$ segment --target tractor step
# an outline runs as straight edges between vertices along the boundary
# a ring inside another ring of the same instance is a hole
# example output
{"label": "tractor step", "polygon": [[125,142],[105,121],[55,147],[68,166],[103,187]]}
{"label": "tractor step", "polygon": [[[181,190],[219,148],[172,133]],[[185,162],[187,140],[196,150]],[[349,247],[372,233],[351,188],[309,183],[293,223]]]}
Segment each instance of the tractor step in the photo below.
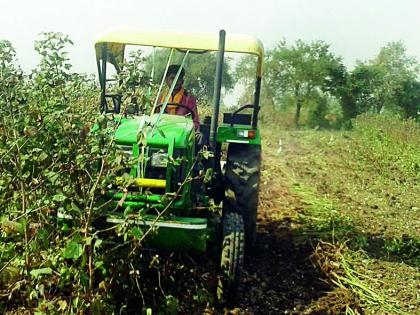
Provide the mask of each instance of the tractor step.
{"label": "tractor step", "polygon": [[209,228],[207,218],[181,217],[174,217],[159,219],[155,216],[147,215],[140,219],[124,219],[120,217],[107,217],[106,222],[110,224],[117,224],[126,223],[139,226],[145,234],[152,226],[152,230],[146,239],[147,246],[158,248],[174,250],[192,250],[202,252],[206,251],[207,247],[207,243],[209,236]]}

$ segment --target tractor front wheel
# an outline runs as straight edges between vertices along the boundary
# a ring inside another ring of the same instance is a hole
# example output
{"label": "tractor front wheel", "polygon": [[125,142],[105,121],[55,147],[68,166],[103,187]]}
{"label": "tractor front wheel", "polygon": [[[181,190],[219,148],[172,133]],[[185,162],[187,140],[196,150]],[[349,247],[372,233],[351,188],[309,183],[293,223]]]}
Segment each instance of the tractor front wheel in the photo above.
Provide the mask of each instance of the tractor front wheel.
{"label": "tractor front wheel", "polygon": [[241,276],[243,264],[245,239],[244,236],[244,223],[241,215],[237,213],[226,213],[223,219],[223,238],[220,265],[220,275],[217,288],[217,295],[218,301],[222,304],[232,302],[236,297]]}

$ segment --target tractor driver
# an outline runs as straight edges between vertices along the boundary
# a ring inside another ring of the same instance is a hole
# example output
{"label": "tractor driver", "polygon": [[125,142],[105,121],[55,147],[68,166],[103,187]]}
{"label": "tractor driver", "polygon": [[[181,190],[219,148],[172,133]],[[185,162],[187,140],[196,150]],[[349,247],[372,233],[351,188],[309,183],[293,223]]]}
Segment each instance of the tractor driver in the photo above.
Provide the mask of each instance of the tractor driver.
{"label": "tractor driver", "polygon": [[[192,116],[194,125],[196,131],[199,131],[199,118],[197,108],[196,98],[185,90],[183,86],[185,73],[184,69],[181,69],[181,71],[171,96],[170,97],[166,108],[166,112],[170,114],[182,115],[186,115],[190,113],[188,110],[189,109],[194,113],[193,118]],[[165,81],[169,88],[172,84],[181,65],[169,65],[166,76]],[[184,106],[188,108],[174,105],[170,105],[170,103],[179,104]],[[161,104],[166,96],[167,95],[163,95],[161,99]]]}

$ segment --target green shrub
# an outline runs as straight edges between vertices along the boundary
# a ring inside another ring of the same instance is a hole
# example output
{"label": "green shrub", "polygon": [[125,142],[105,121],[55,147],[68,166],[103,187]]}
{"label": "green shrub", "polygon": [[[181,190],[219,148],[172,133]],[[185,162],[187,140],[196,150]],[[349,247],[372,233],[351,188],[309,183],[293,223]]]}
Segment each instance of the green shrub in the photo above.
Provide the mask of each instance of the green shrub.
{"label": "green shrub", "polygon": [[[112,267],[120,257],[108,254],[107,240],[91,222],[101,216],[105,206],[102,196],[113,174],[122,168],[121,163],[122,156],[114,149],[112,133],[106,128],[108,120],[106,116],[98,114],[98,90],[93,79],[87,76],[73,73],[65,49],[71,42],[67,36],[59,33],[45,33],[34,47],[41,56],[40,65],[28,76],[24,75],[17,64],[14,50],[10,42],[0,40],[0,228],[0,304],[10,306],[17,305],[31,309],[37,309],[39,314],[68,313],[80,313],[89,308],[100,310],[98,314],[110,313],[108,302],[111,297],[108,288],[108,283],[121,272],[127,272],[130,259],[126,256],[120,268]],[[139,247],[138,241],[128,227],[119,229],[131,250]],[[72,225],[58,224],[58,212],[73,216]],[[93,132],[93,126],[104,126]]]}

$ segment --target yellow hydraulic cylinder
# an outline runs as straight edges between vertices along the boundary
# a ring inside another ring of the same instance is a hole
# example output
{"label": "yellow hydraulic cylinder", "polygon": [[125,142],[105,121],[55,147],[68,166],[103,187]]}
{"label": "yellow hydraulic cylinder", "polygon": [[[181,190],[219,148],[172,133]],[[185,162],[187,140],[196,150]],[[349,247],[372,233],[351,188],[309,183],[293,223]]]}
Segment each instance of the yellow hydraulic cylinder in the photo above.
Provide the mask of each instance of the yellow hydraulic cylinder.
{"label": "yellow hydraulic cylinder", "polygon": [[[134,185],[139,187],[152,188],[162,188],[162,189],[166,188],[166,180],[160,179],[140,178],[135,178],[133,184]],[[116,180],[117,183],[122,183],[123,179],[122,177],[117,177]]]}

